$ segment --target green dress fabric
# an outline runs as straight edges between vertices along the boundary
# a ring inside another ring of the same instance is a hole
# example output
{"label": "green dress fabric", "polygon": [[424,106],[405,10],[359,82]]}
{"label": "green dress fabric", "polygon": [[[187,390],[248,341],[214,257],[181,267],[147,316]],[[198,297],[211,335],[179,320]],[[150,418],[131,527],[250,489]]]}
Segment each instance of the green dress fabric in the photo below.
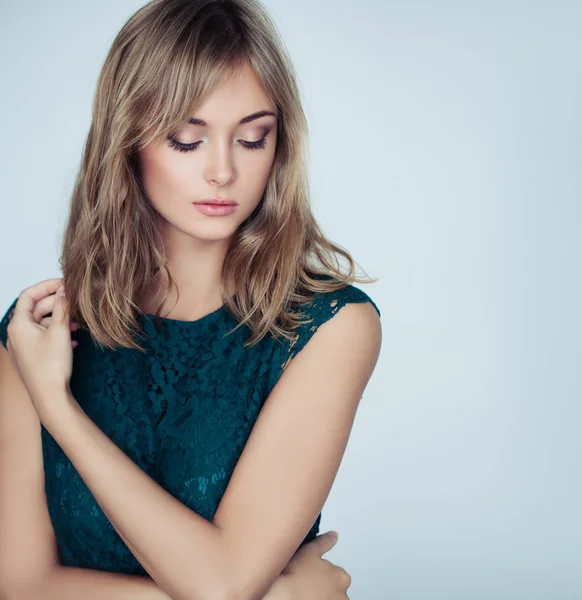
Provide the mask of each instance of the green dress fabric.
{"label": "green dress fabric", "polygon": [[[222,336],[238,324],[224,306],[194,321],[183,321],[146,315],[139,318],[145,337],[138,340],[147,350],[145,355],[134,349],[103,350],[95,344],[87,331],[80,330],[70,335],[80,343],[73,351],[73,368],[70,386],[75,399],[100,429],[143,470],[174,497],[211,522],[263,404],[282,373],[284,363],[298,354],[318,328],[348,303],[371,302],[380,316],[380,311],[368,295],[355,286],[349,285],[338,291],[318,294],[302,309],[313,321],[300,327],[295,343],[268,335],[252,348],[242,347],[251,330],[244,326],[231,335]],[[148,575],[115,530],[69,459],[45,428],[41,426],[47,505],[57,540],[60,564],[129,574]],[[0,322],[0,339],[6,347],[6,330],[16,298]],[[312,540],[319,533],[320,513],[302,544]]]}

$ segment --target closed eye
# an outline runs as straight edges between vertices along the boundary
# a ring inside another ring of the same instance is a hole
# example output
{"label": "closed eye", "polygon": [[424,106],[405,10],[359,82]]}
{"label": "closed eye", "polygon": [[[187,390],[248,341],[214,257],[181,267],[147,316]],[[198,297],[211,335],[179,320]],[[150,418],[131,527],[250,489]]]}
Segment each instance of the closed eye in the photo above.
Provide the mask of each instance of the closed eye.
{"label": "closed eye", "polygon": [[[179,142],[173,138],[169,136],[168,141],[169,146],[176,150],[180,152],[187,152],[192,151],[197,149],[202,142],[196,142],[188,144],[184,144]],[[260,140],[256,141],[252,141],[240,140],[241,145],[246,149],[253,150],[264,149],[266,145],[266,141],[267,133]]]}

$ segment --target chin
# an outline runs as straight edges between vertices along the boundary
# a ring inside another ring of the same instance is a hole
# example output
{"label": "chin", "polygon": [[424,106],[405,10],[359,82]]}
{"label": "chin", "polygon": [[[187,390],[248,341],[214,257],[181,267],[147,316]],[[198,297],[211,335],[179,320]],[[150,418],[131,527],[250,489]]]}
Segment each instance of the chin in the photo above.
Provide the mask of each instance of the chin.
{"label": "chin", "polygon": [[232,221],[228,222],[219,218],[208,218],[209,223],[198,223],[194,226],[186,227],[175,227],[179,230],[192,238],[204,241],[213,242],[228,239],[234,234],[240,223]]}
{"label": "chin", "polygon": [[191,237],[205,241],[216,241],[231,237],[241,224],[240,217],[235,220],[232,215],[216,217],[212,217],[196,213],[193,217],[188,218],[184,213],[174,216],[159,214],[159,221],[163,229],[170,235],[177,233],[185,234]]}

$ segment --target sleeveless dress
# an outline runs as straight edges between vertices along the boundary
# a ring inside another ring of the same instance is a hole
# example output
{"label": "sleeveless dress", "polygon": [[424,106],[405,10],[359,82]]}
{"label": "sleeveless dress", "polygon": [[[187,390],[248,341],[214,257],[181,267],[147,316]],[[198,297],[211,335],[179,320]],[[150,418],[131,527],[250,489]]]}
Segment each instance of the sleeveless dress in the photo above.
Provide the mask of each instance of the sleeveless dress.
{"label": "sleeveless dress", "polygon": [[[73,331],[70,336],[80,343],[73,351],[73,368],[70,385],[74,398],[99,428],[145,472],[168,492],[192,510],[211,522],[263,404],[283,372],[283,365],[300,352],[320,325],[327,321],[347,303],[371,302],[380,317],[380,310],[367,294],[350,284],[338,291],[317,294],[301,309],[314,320],[296,330],[297,339],[293,341],[266,336],[253,348],[243,348],[251,329],[243,326],[229,336],[222,336],[238,324],[224,306],[194,321],[184,321],[148,315],[138,317],[145,336],[137,340],[147,350],[145,355],[134,349],[101,350],[86,330]],[[64,452],[41,423],[42,448],[44,463],[46,501],[57,541],[60,565],[142,575],[148,574],[125,544]],[[6,330],[17,297],[0,320],[0,339],[6,347]],[[314,539],[319,532],[320,513],[302,544]]]}

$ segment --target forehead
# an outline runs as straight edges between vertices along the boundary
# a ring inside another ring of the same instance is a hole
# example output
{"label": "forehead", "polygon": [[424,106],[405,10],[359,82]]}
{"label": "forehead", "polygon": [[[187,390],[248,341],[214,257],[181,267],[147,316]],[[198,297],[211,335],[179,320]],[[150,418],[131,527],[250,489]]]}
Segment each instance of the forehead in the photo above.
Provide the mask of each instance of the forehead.
{"label": "forehead", "polygon": [[206,121],[209,127],[224,125],[235,125],[242,117],[261,110],[270,110],[277,113],[276,107],[266,92],[259,78],[247,63],[240,70],[223,81],[208,95],[191,116]]}

